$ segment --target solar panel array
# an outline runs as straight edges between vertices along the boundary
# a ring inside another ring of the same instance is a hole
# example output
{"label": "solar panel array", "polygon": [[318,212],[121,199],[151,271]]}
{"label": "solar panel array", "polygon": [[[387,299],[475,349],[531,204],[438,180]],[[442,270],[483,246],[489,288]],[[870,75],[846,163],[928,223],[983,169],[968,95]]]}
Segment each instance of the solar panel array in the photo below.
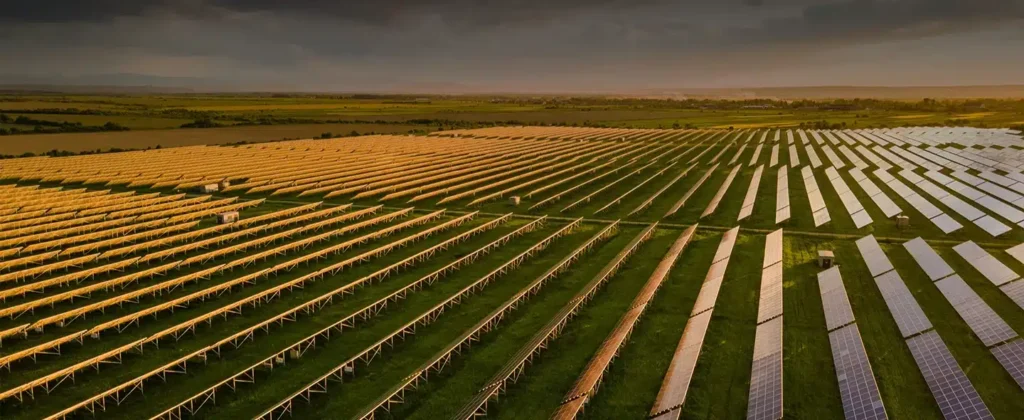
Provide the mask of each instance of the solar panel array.
{"label": "solar panel array", "polygon": [[828,333],[843,405],[845,418],[849,420],[879,420],[888,418],[863,344],[859,330],[856,324],[851,324]]}
{"label": "solar panel array", "polygon": [[738,221],[742,220],[748,217],[752,214],[754,206],[756,202],[756,198],[764,168],[765,166],[761,165],[756,168],[743,201],[737,220]]}
{"label": "solar panel array", "polygon": [[858,229],[868,225],[872,223],[872,219],[845,181],[834,167],[830,167],[825,170],[827,176],[835,191],[839,196],[842,203]]}
{"label": "solar panel array", "polygon": [[963,226],[944,213],[937,207],[911,189],[884,170],[878,169],[873,174],[880,179],[932,223],[946,234],[959,230]]}
{"label": "solar panel array", "polygon": [[755,149],[750,161],[749,160],[748,166],[753,166],[757,163],[762,152],[764,145],[763,140],[758,144]]}
{"label": "solar panel array", "polygon": [[779,164],[779,151],[780,145],[775,143],[772,147],[770,155],[769,167],[772,168]]}
{"label": "solar panel array", "polygon": [[775,222],[777,224],[787,220],[790,218],[791,214],[788,175],[787,167],[783,166],[778,169],[777,176],[776,205]]}
{"label": "solar panel array", "polygon": [[[1003,348],[997,356],[994,348],[1005,343],[1022,341],[1014,330],[958,275],[920,237],[904,244],[913,257],[926,272],[946,299],[954,308],[958,314],[984,345],[992,350],[997,359],[1012,376],[1019,368],[1014,357],[1024,357],[1015,353],[1021,350],[1017,345]],[[1002,265],[976,245],[971,242],[958,245],[956,251],[970,261],[985,266],[988,271],[992,263]],[[1016,276],[1010,270],[1009,275]]]}
{"label": "solar panel array", "polygon": [[783,410],[782,370],[783,290],[783,230],[779,229],[767,235],[766,239],[759,298],[757,326],[755,337],[747,415],[747,419],[770,420],[782,418]]}
{"label": "solar panel array", "polygon": [[842,155],[846,157],[856,169],[864,170],[870,167],[867,163],[863,160],[851,149],[845,145],[840,145],[838,149]]}
{"label": "solar panel array", "polygon": [[815,169],[823,165],[821,160],[815,151],[812,145],[808,144],[804,147],[811,165]]}
{"label": "solar panel array", "polygon": [[735,165],[727,176],[723,183],[701,215],[701,218],[707,217],[715,212],[726,193],[736,177],[742,165]]}
{"label": "solar panel array", "polygon": [[650,417],[662,420],[677,419],[682,411],[694,371],[713,312],[720,288],[739,233],[739,226],[724,233],[717,249],[711,266],[704,280],[693,308],[664,379],[657,397],[650,411]]}
{"label": "solar panel array", "polygon": [[793,168],[800,166],[800,160],[797,149],[796,145],[791,142],[789,148],[789,153],[790,167]]}
{"label": "solar panel array", "polygon": [[907,340],[907,344],[932,393],[936,400],[943,415],[947,419],[989,419],[994,418],[936,331],[930,331]]}
{"label": "solar panel array", "polygon": [[854,316],[841,276],[839,267],[833,267],[817,274],[819,288],[823,305],[827,328],[830,332],[855,322]]}
{"label": "solar panel array", "polygon": [[[936,171],[927,171],[925,176],[957,193],[964,195],[976,203],[992,211],[1001,216],[1018,217],[1013,209],[977,190]],[[943,196],[936,187],[931,189],[937,193],[932,196],[942,196],[944,202],[960,214],[991,235],[998,236],[1010,231],[1011,228],[992,216],[983,213],[964,202],[957,197],[950,194]]]}
{"label": "solar panel array", "polygon": [[967,241],[953,247],[954,250],[984,276],[996,286],[1000,286],[1020,278],[1014,271],[972,241]]}
{"label": "solar panel array", "polygon": [[894,202],[871,180],[858,168],[853,168],[848,171],[855,181],[860,187],[883,213],[888,218],[894,217],[902,212],[898,205]]}
{"label": "solar panel array", "polygon": [[[869,235],[857,241],[858,247],[865,261],[872,261],[868,265],[888,307],[896,322],[914,359],[941,411],[946,419],[981,419],[992,418],[991,414],[962,370],[950,353],[947,347],[924,314],[922,309],[892,266],[873,236]],[[929,258],[928,253],[918,245],[911,245],[917,255]]]}
{"label": "solar panel array", "polygon": [[806,166],[801,169],[802,176],[815,225],[815,227],[820,227],[831,220],[830,216],[823,197],[815,178],[812,168]]}

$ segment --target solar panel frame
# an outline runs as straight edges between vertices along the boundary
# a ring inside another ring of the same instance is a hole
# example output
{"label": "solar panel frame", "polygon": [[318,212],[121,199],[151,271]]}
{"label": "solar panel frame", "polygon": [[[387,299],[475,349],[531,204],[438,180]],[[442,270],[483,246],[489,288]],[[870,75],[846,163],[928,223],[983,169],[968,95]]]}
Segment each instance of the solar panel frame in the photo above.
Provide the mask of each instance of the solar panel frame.
{"label": "solar panel frame", "polygon": [[947,234],[957,231],[963,227],[960,223],[947,214],[944,213],[929,220],[944,233]]}
{"label": "solar panel frame", "polygon": [[964,321],[984,344],[989,347],[1005,342],[1017,337],[1016,332],[986,303],[964,281],[959,275],[953,275],[935,283],[939,289]]}
{"label": "solar panel frame", "polygon": [[783,268],[781,263],[777,263],[763,270],[759,296],[758,313],[758,317],[757,321],[759,324],[783,314]]}
{"label": "solar panel frame", "polygon": [[855,241],[855,243],[872,276],[875,277],[895,269],[878,243],[872,235],[868,235]]}
{"label": "solar panel frame", "polygon": [[906,340],[912,355],[941,411],[946,419],[992,419],[993,417],[973,386],[944,343],[934,330]]}
{"label": "solar panel frame", "polygon": [[1013,229],[990,216],[987,215],[972,222],[995,238]]}
{"label": "solar panel frame", "polygon": [[755,335],[754,354],[752,363],[747,415],[747,420],[774,420],[781,419],[783,415],[783,363],[782,344],[783,317],[778,317],[757,326]]}
{"label": "solar panel frame", "polygon": [[855,322],[854,316],[838,267],[834,267],[818,273],[817,278],[826,322],[827,330],[832,331],[836,329]]}
{"label": "solar panel frame", "polygon": [[823,208],[813,213],[812,212],[812,217],[815,223],[815,227],[819,227],[831,221],[830,215],[827,208]]}
{"label": "solar panel frame", "polygon": [[779,229],[766,235],[765,251],[762,268],[766,268],[781,262],[783,258],[783,229]]}
{"label": "solar panel frame", "polygon": [[[662,388],[649,414],[655,416],[661,413],[666,413],[674,409],[678,410],[685,403],[690,383],[703,346],[703,342],[713,314],[709,311],[691,317],[688,321],[675,354],[666,373]],[[677,415],[668,418],[678,418],[678,413]]]}
{"label": "solar panel frame", "polygon": [[855,323],[838,329],[829,333],[830,345],[844,409],[844,415],[847,420],[876,420],[887,419],[887,416],[859,330]]}
{"label": "solar panel frame", "polygon": [[991,349],[991,353],[995,356],[997,360],[1010,375],[1019,386],[1024,390],[1024,340],[1018,339],[998,346]]}
{"label": "solar panel frame", "polygon": [[987,279],[995,285],[999,286],[1019,278],[1019,276],[1011,269],[972,241],[967,241],[953,247],[954,250],[969,263]]}
{"label": "solar panel frame", "polygon": [[947,277],[956,273],[922,238],[919,237],[903,243],[903,247],[907,250],[918,264],[926,273],[931,280],[934,281]]}
{"label": "solar panel frame", "polygon": [[882,294],[888,308],[904,338],[909,337],[932,328],[932,325],[902,279],[896,271],[891,271],[875,278],[875,282]]}

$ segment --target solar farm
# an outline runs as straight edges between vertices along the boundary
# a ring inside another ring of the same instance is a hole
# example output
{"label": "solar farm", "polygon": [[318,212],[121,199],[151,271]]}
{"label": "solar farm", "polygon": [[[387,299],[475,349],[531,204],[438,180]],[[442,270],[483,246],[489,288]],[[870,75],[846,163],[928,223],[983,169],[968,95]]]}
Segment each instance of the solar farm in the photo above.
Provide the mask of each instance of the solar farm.
{"label": "solar farm", "polygon": [[762,129],[632,129],[526,126],[442,131],[423,136],[371,136],[219,146],[198,146],[63,157],[32,157],[0,161],[0,419],[393,419],[480,418],[535,419],[750,419],[1019,418],[1024,409],[1024,142],[1021,133],[1003,129],[928,127],[846,130]]}

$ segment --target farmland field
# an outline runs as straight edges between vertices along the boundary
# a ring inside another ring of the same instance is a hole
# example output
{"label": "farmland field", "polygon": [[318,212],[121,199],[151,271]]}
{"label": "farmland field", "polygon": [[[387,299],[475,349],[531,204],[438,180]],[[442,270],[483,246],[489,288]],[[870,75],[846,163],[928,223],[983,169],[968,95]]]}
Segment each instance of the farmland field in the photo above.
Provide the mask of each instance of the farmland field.
{"label": "farmland field", "polygon": [[[236,94],[93,95],[0,93],[0,136],[13,133],[19,136],[0,137],[0,154],[11,155],[57,151],[79,152],[111,149],[136,149],[203,144],[209,145],[318,137],[325,133],[340,137],[354,133],[423,134],[441,129],[475,128],[502,125],[553,125],[665,129],[674,128],[752,129],[791,128],[838,128],[861,129],[928,125],[994,127],[1020,126],[1024,116],[1022,101],[992,99],[935,101],[926,99],[902,100],[819,99],[814,101],[762,99],[739,101],[696,98],[680,99],[541,96],[427,96]],[[124,129],[146,133],[123,134]],[[20,135],[35,135],[30,142]]]}
{"label": "farmland field", "polygon": [[[628,121],[641,128],[522,126],[452,129],[414,136],[382,135],[217,146],[199,139],[207,130],[238,130],[237,137],[272,140],[301,125],[149,131],[164,148],[80,156],[15,158],[0,163],[0,418],[221,419],[249,418],[430,419],[441,418],[754,419],[886,418],[1017,418],[1024,407],[1024,246],[1024,142],[1017,130],[956,127],[904,127],[881,129],[801,129],[795,114],[743,118],[734,111],[702,115],[700,128],[670,128],[678,115]],[[68,100],[124,110],[155,105],[221,112],[323,112],[418,115],[423,104],[290,104],[233,98],[75,98]],[[498,114],[547,111],[443,102],[433,106]],[[938,118],[929,113],[869,116],[913,122]],[[50,109],[51,102],[37,98],[18,103],[17,109]],[[819,267],[819,250],[834,252],[833,267]],[[130,141],[139,131],[91,134]],[[961,112],[958,118],[984,121],[995,114]],[[308,130],[334,131],[332,124],[310,124]]]}

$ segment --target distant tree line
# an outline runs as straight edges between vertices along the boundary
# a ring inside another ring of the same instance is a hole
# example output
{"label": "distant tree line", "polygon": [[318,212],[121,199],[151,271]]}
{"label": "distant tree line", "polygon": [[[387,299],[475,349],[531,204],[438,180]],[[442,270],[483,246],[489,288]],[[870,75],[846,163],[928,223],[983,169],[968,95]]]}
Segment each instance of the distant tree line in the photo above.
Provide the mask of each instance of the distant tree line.
{"label": "distant tree line", "polygon": [[95,132],[118,131],[128,131],[128,128],[113,122],[108,122],[103,125],[97,126],[93,126],[85,125],[79,122],[60,122],[36,119],[22,115],[12,119],[8,114],[0,114],[0,123],[27,126],[32,126],[32,129],[26,129],[15,127],[0,127],[0,135],[34,134],[55,133],[74,133]]}

